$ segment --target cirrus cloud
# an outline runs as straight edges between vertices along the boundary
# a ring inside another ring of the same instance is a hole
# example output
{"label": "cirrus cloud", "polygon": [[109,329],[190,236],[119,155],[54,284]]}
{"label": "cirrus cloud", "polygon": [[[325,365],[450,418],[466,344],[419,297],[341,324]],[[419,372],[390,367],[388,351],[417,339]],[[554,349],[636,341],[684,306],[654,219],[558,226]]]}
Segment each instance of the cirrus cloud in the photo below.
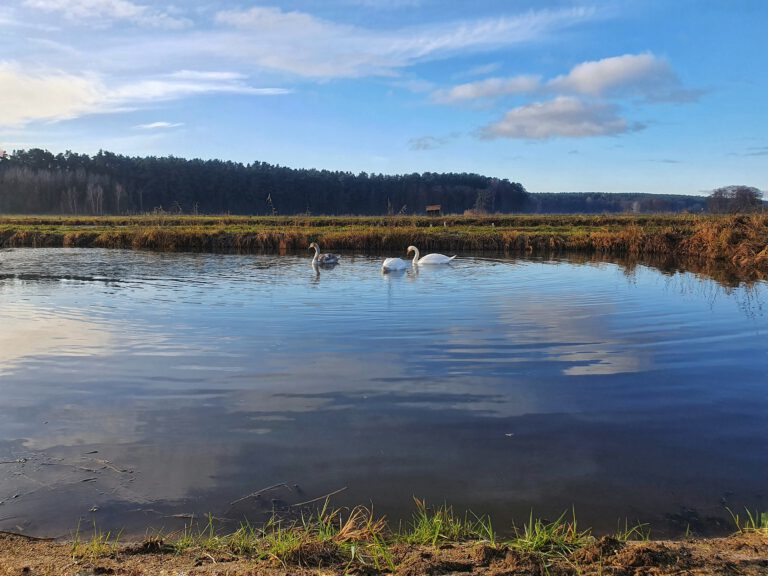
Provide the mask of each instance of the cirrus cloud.
{"label": "cirrus cloud", "polygon": [[240,75],[185,71],[158,77],[108,85],[102,77],[93,73],[74,74],[58,71],[43,70],[33,71],[10,62],[0,62],[0,84],[3,88],[0,92],[0,126],[22,126],[34,121],[60,121],[92,114],[132,109],[157,102],[173,100],[191,96],[215,93],[225,93],[264,96],[286,94],[293,91],[280,88],[257,88],[246,84]]}
{"label": "cirrus cloud", "polygon": [[135,126],[135,128],[143,130],[159,130],[170,129],[179,127],[184,126],[184,123],[173,123],[165,121],[159,121],[155,122],[142,124]]}
{"label": "cirrus cloud", "polygon": [[60,14],[69,20],[79,22],[97,23],[102,25],[118,21],[126,21],[145,27],[176,29],[190,26],[191,20],[175,17],[165,12],[153,9],[148,6],[134,3],[128,0],[24,0],[23,5],[27,7],[50,13]]}
{"label": "cirrus cloud", "polygon": [[394,29],[372,29],[329,21],[304,12],[283,10],[275,7],[259,6],[246,9],[224,10],[216,14],[215,21],[230,32],[221,41],[212,43],[208,48],[215,51],[219,45],[229,51],[235,49],[239,55],[262,67],[312,78],[351,78],[369,76],[395,76],[401,69],[427,60],[537,41],[554,32],[595,18],[595,10],[588,8],[532,11],[519,15],[412,26]]}

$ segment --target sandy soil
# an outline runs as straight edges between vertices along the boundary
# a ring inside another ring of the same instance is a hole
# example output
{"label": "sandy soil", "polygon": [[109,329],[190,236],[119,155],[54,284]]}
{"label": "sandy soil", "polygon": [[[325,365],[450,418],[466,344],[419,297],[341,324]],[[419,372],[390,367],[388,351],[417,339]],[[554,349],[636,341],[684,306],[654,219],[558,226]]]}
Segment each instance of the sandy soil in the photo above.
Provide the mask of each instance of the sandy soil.
{"label": "sandy soil", "polygon": [[[622,543],[610,538],[603,538],[565,558],[547,561],[533,554],[502,548],[495,549],[481,543],[456,544],[437,548],[406,546],[394,549],[395,576],[462,574],[482,576],[577,576],[659,576],[663,575],[690,576],[729,575],[768,576],[768,534],[744,533],[725,538]],[[193,550],[180,554],[167,551],[160,545],[123,544],[117,553],[105,558],[75,561],[71,554],[71,544],[57,541],[37,540],[10,534],[0,534],[0,575],[35,576],[156,575],[161,576],[224,575],[306,576],[390,573],[340,564],[321,550],[307,550],[302,562],[289,565],[235,558],[229,555],[213,555]]]}

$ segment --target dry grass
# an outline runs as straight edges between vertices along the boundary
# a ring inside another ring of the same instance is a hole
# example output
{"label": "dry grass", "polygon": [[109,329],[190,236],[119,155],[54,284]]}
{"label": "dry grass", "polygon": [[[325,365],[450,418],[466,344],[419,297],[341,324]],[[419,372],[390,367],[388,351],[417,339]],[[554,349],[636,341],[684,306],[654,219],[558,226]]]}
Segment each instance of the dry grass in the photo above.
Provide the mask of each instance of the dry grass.
{"label": "dry grass", "polygon": [[751,277],[764,278],[768,273],[768,215],[695,216],[691,215],[609,215],[601,216],[515,215],[428,217],[294,217],[170,216],[161,214],[129,217],[37,217],[12,216],[0,217],[0,247],[90,247],[177,251],[269,253],[301,252],[314,240],[326,249],[373,253],[402,250],[411,243],[426,250],[545,255],[573,253],[623,256],[639,258],[668,257],[723,263]]}

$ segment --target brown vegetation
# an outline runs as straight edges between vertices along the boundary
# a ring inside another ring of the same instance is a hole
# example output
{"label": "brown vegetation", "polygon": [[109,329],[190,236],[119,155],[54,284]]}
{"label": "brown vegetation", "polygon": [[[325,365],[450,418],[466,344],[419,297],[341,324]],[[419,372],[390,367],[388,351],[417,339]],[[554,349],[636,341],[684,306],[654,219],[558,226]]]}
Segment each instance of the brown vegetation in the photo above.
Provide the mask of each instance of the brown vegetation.
{"label": "brown vegetation", "polygon": [[325,249],[371,253],[401,251],[412,243],[425,250],[519,254],[553,255],[569,253],[627,256],[638,258],[673,257],[699,262],[717,262],[729,266],[747,278],[765,278],[768,274],[768,214],[706,216],[681,215],[615,216],[567,216],[533,215],[456,216],[436,218],[417,217],[187,217],[157,214],[137,217],[0,217],[0,247],[90,247],[180,251],[275,253],[303,252],[311,241],[318,241]]}

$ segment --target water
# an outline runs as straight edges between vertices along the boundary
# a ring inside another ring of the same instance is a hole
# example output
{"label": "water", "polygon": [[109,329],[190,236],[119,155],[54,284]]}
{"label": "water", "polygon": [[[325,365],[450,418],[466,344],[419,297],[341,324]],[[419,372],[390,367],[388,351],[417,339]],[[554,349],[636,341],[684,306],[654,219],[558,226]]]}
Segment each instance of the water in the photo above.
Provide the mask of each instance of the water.
{"label": "water", "polygon": [[[66,535],[80,522],[141,533],[148,526],[175,528],[208,511],[225,522],[254,518],[332,493],[335,505],[367,504],[395,519],[409,515],[413,496],[491,515],[502,532],[534,512],[551,518],[574,506],[582,524],[606,531],[625,519],[652,523],[656,534],[725,531],[726,506],[768,509],[765,490],[768,485],[768,352],[765,284],[727,288],[689,273],[666,274],[641,266],[629,271],[616,264],[462,258],[449,267],[382,276],[377,258],[347,256],[334,270],[313,271],[307,257],[154,253],[66,249],[20,249],[0,252],[0,529],[43,535]],[[258,497],[240,498],[267,487]]]}

